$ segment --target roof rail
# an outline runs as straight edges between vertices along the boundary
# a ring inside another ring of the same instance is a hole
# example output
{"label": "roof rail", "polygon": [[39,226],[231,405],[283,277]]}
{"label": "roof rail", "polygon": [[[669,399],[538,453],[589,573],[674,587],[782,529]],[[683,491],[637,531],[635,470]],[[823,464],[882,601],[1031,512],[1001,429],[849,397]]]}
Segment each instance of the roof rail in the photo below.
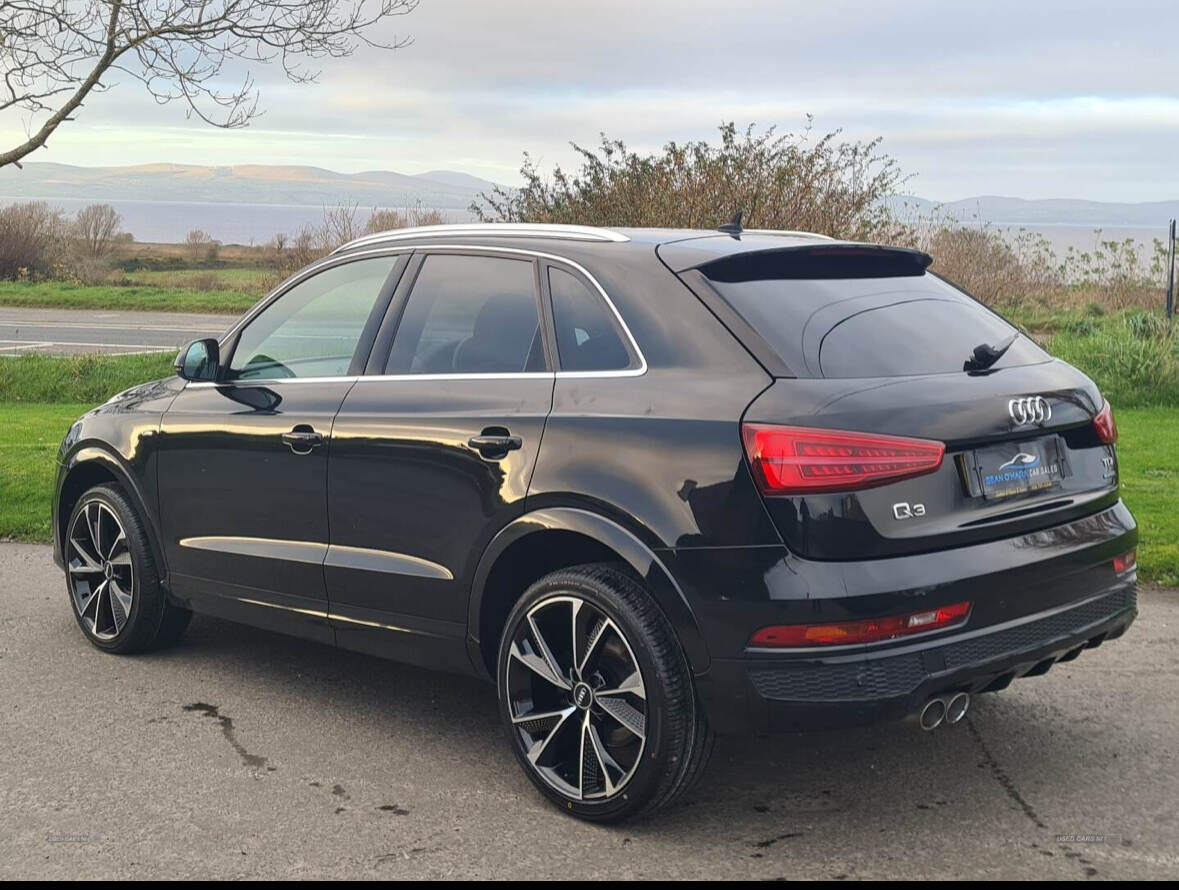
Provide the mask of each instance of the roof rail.
{"label": "roof rail", "polygon": [[812,238],[824,240],[838,240],[822,234],[798,230],[758,229],[742,229],[741,234],[746,235],[751,234],[783,236]]}
{"label": "roof rail", "polygon": [[353,240],[335,249],[333,254],[361,246],[399,240],[413,239],[435,235],[450,236],[462,236],[531,237],[600,242],[626,242],[630,240],[627,236],[610,229],[577,225],[506,223],[465,223],[411,227],[376,233]]}

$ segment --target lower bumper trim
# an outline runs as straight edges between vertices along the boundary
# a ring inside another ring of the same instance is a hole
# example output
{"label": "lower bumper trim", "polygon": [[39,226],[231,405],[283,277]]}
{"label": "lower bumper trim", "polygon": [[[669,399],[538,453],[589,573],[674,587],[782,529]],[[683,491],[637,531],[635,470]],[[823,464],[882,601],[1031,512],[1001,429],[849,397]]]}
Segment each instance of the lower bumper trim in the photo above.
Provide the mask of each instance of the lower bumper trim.
{"label": "lower bumper trim", "polygon": [[776,702],[838,702],[910,695],[933,675],[979,666],[1084,634],[1086,628],[1093,627],[1118,614],[1136,608],[1136,589],[1133,583],[1078,606],[1001,630],[898,655],[882,654],[841,664],[777,663],[748,667],[748,677],[760,698]]}

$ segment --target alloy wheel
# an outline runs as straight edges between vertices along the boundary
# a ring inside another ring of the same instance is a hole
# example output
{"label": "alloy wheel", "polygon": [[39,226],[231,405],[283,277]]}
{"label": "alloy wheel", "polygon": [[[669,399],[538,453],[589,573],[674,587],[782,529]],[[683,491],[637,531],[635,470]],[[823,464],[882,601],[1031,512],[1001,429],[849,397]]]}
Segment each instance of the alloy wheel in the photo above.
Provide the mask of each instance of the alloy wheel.
{"label": "alloy wheel", "polygon": [[559,595],[542,600],[530,609],[513,636],[506,667],[506,689],[513,734],[528,764],[548,785],[572,800],[605,800],[621,792],[640,764],[646,742],[647,720],[646,690],[639,665],[629,644],[618,625],[596,605],[573,595]]}
{"label": "alloy wheel", "polygon": [[135,579],[130,550],[123,527],[113,510],[100,500],[92,500],[85,504],[76,514],[68,535],[67,546],[67,566],[71,595],[78,614],[93,636],[101,640],[112,640],[121,632],[129,617],[135,594]]}

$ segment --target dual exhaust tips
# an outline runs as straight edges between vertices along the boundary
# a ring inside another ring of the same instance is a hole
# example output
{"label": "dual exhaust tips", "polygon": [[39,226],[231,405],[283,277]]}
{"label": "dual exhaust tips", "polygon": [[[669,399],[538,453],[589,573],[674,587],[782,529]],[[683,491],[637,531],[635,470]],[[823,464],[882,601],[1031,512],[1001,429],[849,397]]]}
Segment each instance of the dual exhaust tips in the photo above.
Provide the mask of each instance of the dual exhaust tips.
{"label": "dual exhaust tips", "polygon": [[919,726],[926,731],[932,731],[942,724],[953,725],[958,723],[965,717],[970,705],[971,697],[968,693],[960,692],[949,696],[932,698],[924,705],[919,714]]}

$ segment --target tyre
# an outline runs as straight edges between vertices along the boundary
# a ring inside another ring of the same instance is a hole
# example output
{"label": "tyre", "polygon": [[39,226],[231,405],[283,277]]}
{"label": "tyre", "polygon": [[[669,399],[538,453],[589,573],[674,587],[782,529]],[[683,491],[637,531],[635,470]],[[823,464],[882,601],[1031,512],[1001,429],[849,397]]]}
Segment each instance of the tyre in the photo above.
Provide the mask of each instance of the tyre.
{"label": "tyre", "polygon": [[594,822],[615,822],[653,812],[671,802],[699,777],[712,746],[712,735],[697,704],[688,664],[671,624],[638,580],[613,565],[595,564],[556,571],[533,584],[510,612],[501,642],[497,667],[500,711],[518,761],[536,787],[565,812]]}
{"label": "tyre", "polygon": [[72,611],[85,636],[98,648],[109,652],[126,654],[160,648],[176,641],[186,629],[192,613],[167,601],[143,523],[124,491],[116,484],[103,484],[85,491],[69,517],[63,543],[67,587]]}

